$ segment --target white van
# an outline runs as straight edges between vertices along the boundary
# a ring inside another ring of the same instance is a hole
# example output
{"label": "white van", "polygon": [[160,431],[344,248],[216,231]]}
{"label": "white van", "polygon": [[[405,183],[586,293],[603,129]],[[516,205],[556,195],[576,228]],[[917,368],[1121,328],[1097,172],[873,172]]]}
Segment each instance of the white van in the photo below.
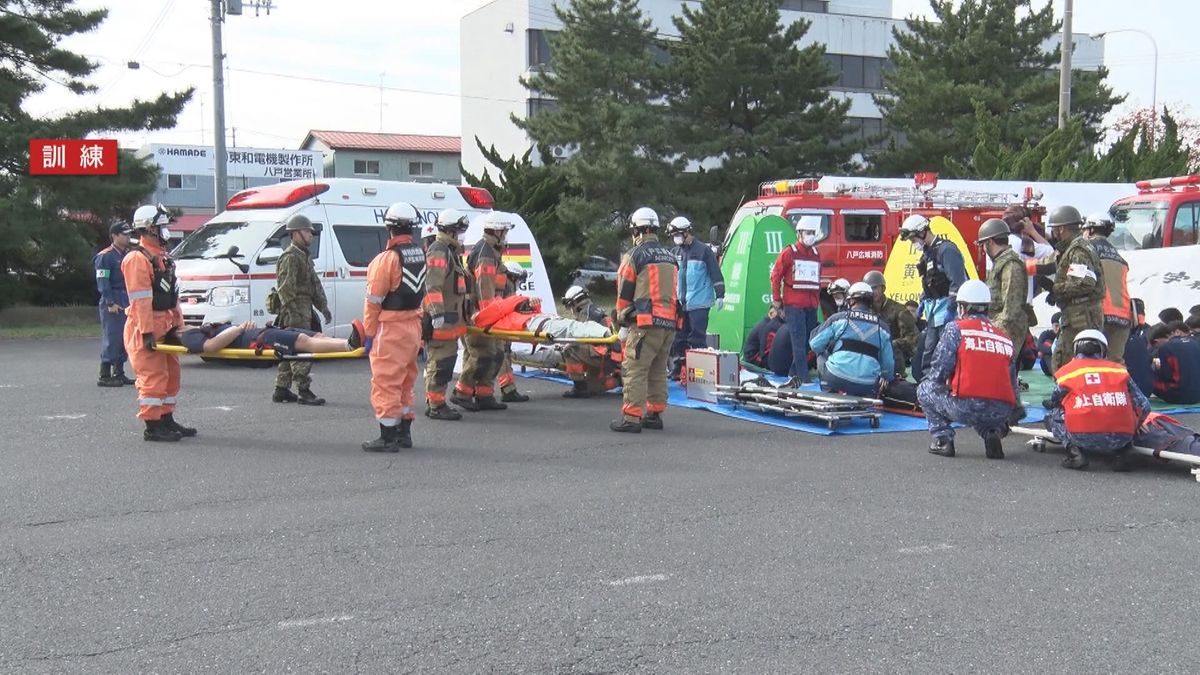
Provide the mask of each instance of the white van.
{"label": "white van", "polygon": [[275,283],[276,261],[290,241],[283,226],[293,214],[302,213],[322,229],[312,242],[311,253],[335,319],[322,330],[337,337],[349,336],[351,320],[361,318],[367,265],[382,250],[388,238],[382,219],[389,204],[404,200],[416,206],[424,222],[433,222],[440,211],[452,208],[475,214],[492,209],[493,197],[482,188],[436,184],[337,178],[287,182],[240,191],[229,200],[226,210],[187,237],[172,253],[177,261],[181,307],[185,325],[194,326],[205,323],[254,321],[261,325],[273,318],[265,312],[266,297]]}

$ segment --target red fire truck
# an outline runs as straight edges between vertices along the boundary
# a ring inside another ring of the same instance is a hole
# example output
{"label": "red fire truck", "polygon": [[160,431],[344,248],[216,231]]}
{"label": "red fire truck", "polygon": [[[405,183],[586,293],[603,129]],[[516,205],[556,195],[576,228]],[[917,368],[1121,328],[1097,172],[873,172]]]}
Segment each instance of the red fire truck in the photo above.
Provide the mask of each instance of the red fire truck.
{"label": "red fire truck", "polygon": [[1188,246],[1200,243],[1200,174],[1138,181],[1135,185],[1139,190],[1138,194],[1119,199],[1109,208],[1116,227],[1109,239],[1119,250],[1132,250]]}
{"label": "red fire truck", "polygon": [[[876,186],[839,186],[822,191],[819,178],[785,179],[761,183],[757,197],[745,203],[735,212],[725,235],[722,251],[726,249],[738,224],[749,215],[779,215],[794,223],[810,218],[823,242],[817,247],[822,257],[822,280],[824,284],[840,277],[856,282],[872,269],[883,270],[904,218],[915,212],[930,217],[942,216],[954,223],[966,242],[974,242],[980,225],[987,219],[1000,216],[1009,205],[1018,204],[1026,207],[1035,223],[1041,222],[1046,210],[1038,202],[1042,195],[1027,187],[1022,195],[995,193],[937,190],[937,173],[917,173],[911,189]],[[980,277],[984,277],[985,261],[982,253],[972,245],[972,256]]]}

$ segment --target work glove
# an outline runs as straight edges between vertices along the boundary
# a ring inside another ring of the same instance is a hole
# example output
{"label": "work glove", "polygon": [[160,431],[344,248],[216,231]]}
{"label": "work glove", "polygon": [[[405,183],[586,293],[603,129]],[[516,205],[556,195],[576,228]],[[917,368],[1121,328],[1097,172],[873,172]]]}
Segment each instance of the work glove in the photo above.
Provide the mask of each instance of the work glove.
{"label": "work glove", "polygon": [[151,350],[156,350],[156,341],[153,333],[142,333],[143,344],[145,348]]}
{"label": "work glove", "polygon": [[116,314],[121,312],[122,308],[117,304],[113,303],[108,306],[107,311],[112,314]]}
{"label": "work glove", "polygon": [[434,330],[440,330],[445,324],[445,317],[442,315],[435,315],[431,317],[431,324]]}
{"label": "work glove", "polygon": [[321,312],[323,317],[326,324],[332,323],[332,312],[327,308]]}
{"label": "work glove", "polygon": [[362,345],[364,352],[369,354],[373,345],[373,336],[367,336],[364,341]]}
{"label": "work glove", "polygon": [[715,302],[714,307],[716,311],[721,311],[724,306],[724,298],[717,298]]}
{"label": "work glove", "polygon": [[773,300],[772,302],[772,306],[778,311],[782,311],[782,302],[778,300]]}

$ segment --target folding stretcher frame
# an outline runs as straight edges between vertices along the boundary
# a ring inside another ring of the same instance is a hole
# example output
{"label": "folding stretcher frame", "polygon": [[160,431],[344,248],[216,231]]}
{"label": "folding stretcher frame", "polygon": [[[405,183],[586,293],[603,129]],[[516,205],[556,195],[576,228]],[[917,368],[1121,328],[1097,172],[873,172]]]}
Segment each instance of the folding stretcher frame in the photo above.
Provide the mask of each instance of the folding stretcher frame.
{"label": "folding stretcher frame", "polygon": [[280,360],[295,361],[346,359],[360,358],[366,355],[366,351],[361,347],[355,350],[345,352],[301,353],[277,356],[273,349],[263,349],[260,355],[255,349],[224,349],[213,352],[206,352],[195,354],[189,353],[185,347],[177,345],[158,344],[155,351],[213,358],[235,360],[276,361]]}
{"label": "folding stretcher frame", "polygon": [[[1191,467],[1191,472],[1195,479],[1200,483],[1200,456],[1188,454],[1157,450],[1139,446],[1132,446],[1132,452],[1139,455],[1166,460],[1176,461],[1187,464]],[[1048,444],[1062,445],[1060,441],[1050,432],[1046,430],[1027,427],[1015,426],[1010,428],[1011,432],[1033,437],[1025,444],[1032,450],[1036,452],[1044,452]]]}
{"label": "folding stretcher frame", "polygon": [[875,399],[822,392],[809,392],[791,389],[770,387],[753,384],[737,386],[717,385],[718,401],[747,409],[807,419],[825,423],[830,431],[835,430],[842,424],[861,418],[867,419],[871,428],[879,428],[882,416],[878,408],[883,402]]}
{"label": "folding stretcher frame", "polygon": [[534,344],[581,344],[602,345],[615,344],[619,342],[619,337],[615,335],[599,338],[556,338],[544,333],[525,331],[515,331],[493,330],[470,326],[467,332],[510,342],[520,342]]}

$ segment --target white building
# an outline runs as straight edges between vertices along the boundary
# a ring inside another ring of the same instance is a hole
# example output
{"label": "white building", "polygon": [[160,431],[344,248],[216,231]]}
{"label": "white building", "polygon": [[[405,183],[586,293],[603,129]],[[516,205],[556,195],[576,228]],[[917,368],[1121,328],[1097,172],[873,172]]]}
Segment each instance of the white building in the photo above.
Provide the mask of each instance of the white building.
{"label": "white building", "polygon": [[[562,28],[553,10],[554,0],[495,0],[463,17],[460,29],[462,117],[462,164],[468,171],[478,174],[486,164],[473,139],[478,136],[486,145],[495,145],[502,156],[520,155],[531,146],[526,134],[511,122],[510,114],[521,118],[553,104],[553,100],[533,98],[517,79],[532,69],[550,63],[548,36]],[[821,42],[826,46],[827,57],[838,79],[832,88],[835,96],[850,100],[849,120],[863,137],[874,137],[882,132],[881,115],[871,96],[882,91],[882,74],[889,66],[886,53],[893,42],[893,28],[905,22],[892,18],[892,0],[782,0],[782,16],[785,26],[802,18],[812,23],[800,46]],[[698,5],[700,0],[641,0],[640,7],[657,31],[668,36],[677,32],[671,20],[683,4]],[[1076,35],[1075,59],[1084,64],[1098,64],[1103,62],[1103,41]]]}

